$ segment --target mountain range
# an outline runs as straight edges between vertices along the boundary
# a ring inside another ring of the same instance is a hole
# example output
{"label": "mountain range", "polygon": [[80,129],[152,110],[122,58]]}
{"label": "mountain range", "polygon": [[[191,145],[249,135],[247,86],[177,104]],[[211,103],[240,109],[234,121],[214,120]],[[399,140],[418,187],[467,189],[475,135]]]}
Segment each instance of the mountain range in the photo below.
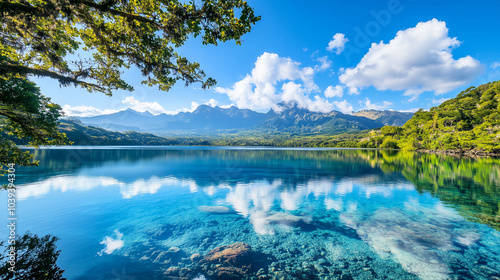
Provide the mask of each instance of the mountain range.
{"label": "mountain range", "polygon": [[147,111],[141,113],[131,109],[124,110],[111,114],[78,118],[83,124],[102,128],[114,131],[132,131],[153,133],[159,135],[184,134],[199,134],[204,135],[222,132],[229,132],[252,131],[271,133],[279,133],[284,132],[291,133],[328,134],[357,131],[376,128],[386,125],[394,125],[401,126],[412,117],[413,113],[404,113],[393,111],[379,111],[371,110],[358,112],[351,115],[335,111],[324,113],[313,112],[299,107],[295,104],[282,104],[276,109],[272,109],[265,114],[247,109],[240,109],[234,106],[228,108],[214,107],[206,105],[201,105],[192,112],[183,112],[173,115],[166,114],[154,115]]}
{"label": "mountain range", "polygon": [[353,115],[368,118],[385,125],[394,126],[403,126],[408,120],[412,118],[413,113],[409,112],[403,112],[386,110],[382,111],[374,110],[363,110],[358,112],[353,113]]}

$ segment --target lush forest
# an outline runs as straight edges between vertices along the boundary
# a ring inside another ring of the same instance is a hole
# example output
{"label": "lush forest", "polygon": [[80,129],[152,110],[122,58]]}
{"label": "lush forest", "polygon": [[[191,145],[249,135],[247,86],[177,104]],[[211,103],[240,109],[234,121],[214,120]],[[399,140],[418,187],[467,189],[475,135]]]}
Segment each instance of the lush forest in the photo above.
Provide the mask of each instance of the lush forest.
{"label": "lush forest", "polygon": [[476,87],[471,87],[460,93],[456,98],[446,101],[437,107],[433,107],[428,111],[421,110],[415,113],[413,117],[405,123],[403,127],[386,126],[379,130],[372,131],[355,146],[362,147],[397,148],[405,150],[462,151],[473,153],[500,153],[500,80]]}

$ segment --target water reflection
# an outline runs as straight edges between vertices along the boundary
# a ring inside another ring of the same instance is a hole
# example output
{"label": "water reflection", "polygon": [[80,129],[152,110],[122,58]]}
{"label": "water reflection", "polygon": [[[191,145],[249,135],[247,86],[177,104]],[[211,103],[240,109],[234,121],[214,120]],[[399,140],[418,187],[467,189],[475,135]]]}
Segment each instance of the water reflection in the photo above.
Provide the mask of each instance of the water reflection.
{"label": "water reflection", "polygon": [[92,254],[126,256],[140,260],[151,259],[151,252],[168,252],[169,247],[179,247],[187,254],[205,254],[214,247],[242,241],[294,269],[305,262],[320,266],[325,275],[348,275],[355,278],[382,278],[388,275],[408,279],[417,276],[423,279],[484,278],[498,275],[500,250],[496,245],[500,240],[499,227],[500,162],[496,159],[463,159],[441,156],[391,151],[331,150],[257,150],[201,149],[88,150],[79,162],[75,162],[61,150],[39,151],[36,156],[43,165],[39,168],[20,170],[19,199],[27,200],[43,199],[58,193],[68,197],[74,194],[92,193],[95,197],[106,190],[105,207],[97,209],[115,217],[117,212],[124,213],[118,221],[110,222],[94,241],[101,246]]}
{"label": "water reflection", "polygon": [[[154,193],[163,185],[190,185],[192,189],[207,188],[209,192],[213,192],[215,187],[224,185],[233,186],[238,183],[267,182],[274,187],[277,180],[281,182],[279,188],[288,190],[299,189],[306,194],[286,191],[282,194],[285,209],[291,210],[295,207],[292,203],[299,199],[288,197],[292,195],[304,196],[310,192],[306,184],[311,184],[316,188],[328,189],[331,180],[337,180],[343,177],[354,178],[362,185],[367,186],[364,190],[366,196],[376,193],[391,196],[390,188],[411,188],[402,177],[411,182],[419,192],[431,194],[459,211],[461,215],[471,220],[487,224],[500,230],[500,159],[473,159],[405,152],[389,151],[336,150],[324,151],[278,150],[253,150],[195,149],[187,150],[173,149],[109,149],[89,150],[83,149],[70,152],[66,150],[38,150],[35,157],[42,162],[41,167],[26,169],[26,176],[20,178],[20,183],[37,180],[36,184],[21,191],[23,197],[47,194],[51,188],[63,191],[71,189],[83,190],[94,187],[115,185],[120,186],[124,198],[129,198],[142,193]],[[351,181],[347,179],[334,190],[338,195],[352,191]],[[69,174],[84,174],[107,173],[97,176],[78,176],[77,180],[68,176],[56,177]],[[144,169],[147,161],[148,168]]]}
{"label": "water reflection", "polygon": [[124,243],[122,239],[124,235],[117,230],[116,231],[115,229],[114,234],[116,238],[111,237],[113,236],[106,236],[102,242],[99,243],[102,244],[106,247],[97,253],[100,257],[103,254],[111,254],[115,251],[121,249],[124,245]]}
{"label": "water reflection", "polygon": [[431,194],[450,206],[458,210],[460,214],[469,220],[486,224],[500,231],[500,159],[488,158],[473,159],[469,158],[459,158],[444,156],[400,152],[395,155],[382,154],[382,157],[367,157],[367,160],[376,164],[383,170],[394,170],[399,172],[415,185],[417,191]]}
{"label": "water reflection", "polygon": [[[275,234],[274,225],[296,225],[302,222],[310,223],[311,215],[302,214],[298,216],[288,213],[282,213],[277,211],[291,212],[301,210],[303,203],[311,196],[317,200],[321,200],[327,210],[333,209],[337,211],[344,210],[342,197],[352,193],[356,190],[356,196],[362,196],[368,199],[373,196],[381,196],[385,198],[391,198],[396,190],[414,190],[414,186],[407,183],[390,181],[382,184],[382,179],[377,175],[370,175],[357,178],[343,178],[337,181],[333,178],[325,179],[312,179],[294,186],[284,185],[283,180],[279,179],[268,181],[259,179],[248,183],[238,183],[231,185],[224,183],[217,185],[200,185],[193,179],[181,179],[173,177],[165,177],[161,178],[154,176],[148,179],[139,179],[129,182],[106,176],[95,176],[79,175],[77,176],[56,176],[39,182],[25,184],[18,190],[18,198],[22,200],[45,196],[52,192],[58,191],[62,193],[70,191],[81,192],[99,188],[117,188],[122,198],[127,199],[140,195],[157,193],[161,188],[188,188],[191,193],[201,190],[209,196],[213,196],[222,191],[225,196],[222,203],[226,204],[237,213],[248,219],[257,234]],[[205,212],[221,212],[217,206],[202,205]],[[355,208],[355,202],[351,202],[347,208],[351,210]]]}
{"label": "water reflection", "polygon": [[119,188],[120,193],[124,199],[129,199],[141,194],[155,194],[160,188],[168,186],[188,186],[192,191],[196,191],[199,187],[193,181],[174,178],[169,177],[161,178],[153,176],[148,179],[140,179],[130,182],[121,181],[112,177],[104,176],[92,176],[80,175],[78,176],[61,176],[53,177],[39,182],[24,184],[18,191],[18,200],[25,200],[31,197],[42,197],[47,195],[54,191],[58,191],[63,193],[69,191],[83,192],[98,188],[109,188],[114,187]]}

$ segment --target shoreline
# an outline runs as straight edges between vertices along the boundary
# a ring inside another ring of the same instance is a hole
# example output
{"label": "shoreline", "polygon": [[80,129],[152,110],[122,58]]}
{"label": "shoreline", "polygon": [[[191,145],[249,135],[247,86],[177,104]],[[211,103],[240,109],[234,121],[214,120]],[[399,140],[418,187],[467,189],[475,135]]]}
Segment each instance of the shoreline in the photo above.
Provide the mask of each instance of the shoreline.
{"label": "shoreline", "polygon": [[449,156],[462,157],[500,157],[500,154],[481,151],[468,150],[416,150],[417,152],[421,152],[429,154],[445,155]]}
{"label": "shoreline", "polygon": [[[273,149],[321,149],[326,150],[331,149],[354,150],[360,149],[363,150],[383,150],[402,151],[402,149],[393,149],[371,148],[362,148],[340,147],[331,146],[329,147],[320,147],[298,146],[282,146],[278,145],[274,146],[257,145],[253,146],[235,145],[220,146],[216,145],[72,145],[50,146],[39,146],[38,148],[22,145],[18,145],[18,147],[26,150],[47,149],[71,149],[108,148],[135,148],[139,147],[148,148],[170,147],[175,148],[206,148],[210,147],[217,148],[243,148],[256,149],[254,148]],[[420,152],[430,154],[443,155],[459,157],[500,157],[500,153],[495,153],[473,150],[435,150],[419,149],[412,152]]]}

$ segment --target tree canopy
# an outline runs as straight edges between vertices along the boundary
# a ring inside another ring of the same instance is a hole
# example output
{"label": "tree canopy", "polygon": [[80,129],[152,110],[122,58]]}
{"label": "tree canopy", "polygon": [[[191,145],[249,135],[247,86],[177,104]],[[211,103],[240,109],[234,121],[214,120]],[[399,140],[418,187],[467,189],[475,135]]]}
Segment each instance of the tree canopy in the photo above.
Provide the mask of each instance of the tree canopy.
{"label": "tree canopy", "polygon": [[[199,3],[174,0],[106,0],[102,1],[88,0],[11,0],[0,2],[1,21],[0,30],[0,75],[33,75],[57,79],[61,85],[79,85],[90,91],[97,91],[109,94],[115,89],[132,90],[131,86],[120,77],[121,70],[133,66],[139,67],[145,79],[143,83],[149,86],[157,85],[161,90],[169,90],[177,81],[182,80],[187,85],[200,81],[203,88],[215,85],[215,79],[207,78],[197,62],[191,62],[174,49],[181,46],[191,37],[201,36],[203,44],[217,44],[222,41],[235,40],[237,44],[241,44],[241,36],[250,31],[252,25],[260,19],[245,1],[237,0],[204,0]],[[85,58],[75,57],[77,50],[83,50],[89,55]]]}
{"label": "tree canopy", "polygon": [[[51,102],[50,98],[43,96],[37,86],[25,78],[15,77],[12,76],[8,79],[0,79],[0,132],[4,134],[0,139],[0,162],[4,164],[7,163],[14,163],[22,165],[36,165],[36,162],[31,161],[31,156],[29,152],[23,151],[16,147],[13,141],[8,140],[5,134],[9,134],[15,138],[25,139],[30,146],[66,144],[67,140],[65,134],[59,132],[57,128],[58,120],[62,113],[60,106]],[[3,164],[0,170],[6,168]]]}
{"label": "tree canopy", "polygon": [[500,153],[500,80],[481,85],[477,87],[471,87],[458,94],[457,97],[446,101],[440,105],[427,111],[419,110],[402,128],[386,126],[379,131],[373,131],[366,140],[359,142],[362,147],[398,148],[406,150],[439,150],[468,151],[474,153]]}
{"label": "tree canopy", "polygon": [[[79,86],[91,92],[100,92],[111,95],[114,90],[133,90],[132,86],[121,78],[122,70],[136,66],[144,77],[142,83],[151,86],[157,86],[160,90],[169,91],[177,81],[183,81],[186,86],[195,83],[201,83],[202,89],[214,86],[217,82],[212,78],[207,78],[199,63],[190,61],[175,50],[181,46],[191,37],[200,37],[203,44],[216,44],[232,40],[241,45],[242,38],[260,18],[244,0],[204,0],[198,1],[152,0],[0,0],[0,131],[29,139],[32,146],[65,143],[65,135],[57,132],[57,120],[62,114],[62,109],[41,94],[38,88],[28,78],[32,76],[54,78],[63,86]],[[2,164],[8,163],[29,164],[29,155],[15,148],[14,143],[2,137],[0,141],[0,159]]]}

